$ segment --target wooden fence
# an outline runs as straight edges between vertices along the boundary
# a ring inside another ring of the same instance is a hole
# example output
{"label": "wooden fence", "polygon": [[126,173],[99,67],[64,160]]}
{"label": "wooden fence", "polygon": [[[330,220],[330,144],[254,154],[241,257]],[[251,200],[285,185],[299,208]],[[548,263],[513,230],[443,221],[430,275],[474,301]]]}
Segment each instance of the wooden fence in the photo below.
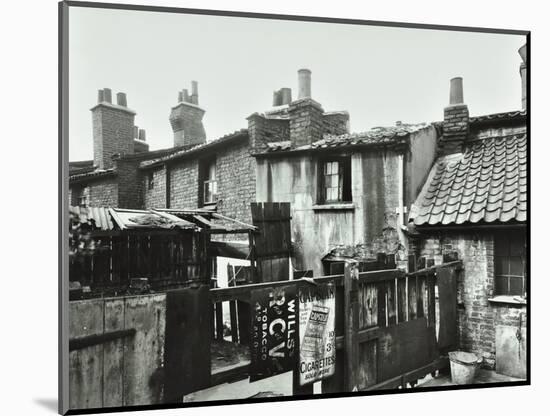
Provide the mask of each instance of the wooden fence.
{"label": "wooden fence", "polygon": [[[417,379],[449,365],[444,353],[456,344],[456,295],[452,302],[452,292],[456,290],[457,275],[461,268],[461,262],[453,262],[408,273],[396,269],[360,272],[356,264],[347,262],[344,274],[313,278],[314,283],[324,283],[333,282],[336,287],[336,374],[322,381],[322,393],[391,388],[416,384]],[[229,302],[249,303],[252,290],[279,286],[308,284],[302,279],[296,280],[244,285],[210,290],[210,300],[213,305]],[[203,381],[203,385],[215,385],[246,377],[248,373],[248,364],[210,373],[209,380]],[[313,386],[300,387],[295,381],[293,394],[311,394]],[[438,288],[440,293],[450,297],[442,308],[437,302],[436,295]],[[209,346],[205,344],[202,350],[209,351]],[[207,344],[212,337],[201,341]]]}
{"label": "wooden fence", "polygon": [[92,237],[93,241],[93,249],[78,251],[76,255],[70,256],[69,265],[69,271],[70,281],[78,281],[83,286],[90,286],[92,291],[112,295],[127,289],[131,279],[136,278],[147,278],[152,290],[163,290],[180,286],[187,281],[201,279],[207,276],[206,234],[185,230],[178,231],[168,230],[143,232],[118,231],[99,233]]}

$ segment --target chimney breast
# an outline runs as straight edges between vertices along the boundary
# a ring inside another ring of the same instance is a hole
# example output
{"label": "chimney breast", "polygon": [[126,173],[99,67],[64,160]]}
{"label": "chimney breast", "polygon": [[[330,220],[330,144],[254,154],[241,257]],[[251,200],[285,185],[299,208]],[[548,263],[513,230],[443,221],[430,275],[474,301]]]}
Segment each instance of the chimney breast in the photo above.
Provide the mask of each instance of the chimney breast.
{"label": "chimney breast", "polygon": [[92,113],[93,135],[94,165],[101,169],[107,169],[113,167],[113,155],[126,155],[134,153],[134,145],[133,141],[136,134],[134,122],[135,116],[135,112],[127,107],[126,93],[117,93],[117,105],[111,105],[111,91],[108,87],[98,91],[98,103],[91,109]]}
{"label": "chimney breast", "polygon": [[206,135],[202,120],[205,110],[198,106],[198,85],[197,81],[192,81],[191,86],[191,96],[189,96],[188,90],[184,89],[178,93],[178,101],[177,106],[173,107],[169,118],[174,134],[174,147],[189,145],[201,144],[206,142]]}
{"label": "chimney breast", "polygon": [[463,145],[469,134],[469,111],[467,106],[463,102],[463,81],[461,77],[457,77],[450,80],[450,96],[449,105],[444,110],[443,134],[439,142],[439,153],[443,155],[458,153],[462,152]]}
{"label": "chimney breast", "polygon": [[298,72],[298,99],[307,98],[311,98],[311,71],[308,69],[299,69]]}

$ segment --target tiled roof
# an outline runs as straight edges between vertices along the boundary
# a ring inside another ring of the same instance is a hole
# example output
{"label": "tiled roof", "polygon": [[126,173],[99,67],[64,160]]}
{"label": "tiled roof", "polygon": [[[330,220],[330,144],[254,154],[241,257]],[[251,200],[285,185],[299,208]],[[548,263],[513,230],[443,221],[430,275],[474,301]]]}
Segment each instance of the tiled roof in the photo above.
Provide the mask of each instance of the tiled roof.
{"label": "tiled roof", "polygon": [[472,224],[517,221],[524,222],[527,218],[527,139],[525,133],[507,136],[491,137],[470,142],[462,154],[447,156],[439,159],[433,167],[427,182],[415,204],[418,213],[414,220],[416,225]]}
{"label": "tiled roof", "polygon": [[167,161],[184,157],[186,157],[199,151],[209,149],[222,144],[226,144],[231,141],[238,138],[243,137],[248,133],[248,129],[241,129],[215,140],[189,147],[183,149],[161,157],[144,161],[140,163],[140,168],[146,168],[161,164]]}
{"label": "tiled roof", "polygon": [[517,111],[505,112],[479,116],[470,117],[470,123],[476,123],[497,121],[512,120],[525,118],[527,113],[526,110],[519,110]]}
{"label": "tiled roof", "polygon": [[[367,132],[355,133],[351,133],[340,135],[325,135],[322,139],[312,143],[311,145],[306,145],[298,147],[292,150],[320,149],[354,145],[369,145],[374,146],[404,143],[407,136],[411,133],[427,127],[426,123],[421,124],[407,125],[391,127],[376,127]],[[291,142],[288,140],[268,143],[268,152],[286,151],[291,149]]]}

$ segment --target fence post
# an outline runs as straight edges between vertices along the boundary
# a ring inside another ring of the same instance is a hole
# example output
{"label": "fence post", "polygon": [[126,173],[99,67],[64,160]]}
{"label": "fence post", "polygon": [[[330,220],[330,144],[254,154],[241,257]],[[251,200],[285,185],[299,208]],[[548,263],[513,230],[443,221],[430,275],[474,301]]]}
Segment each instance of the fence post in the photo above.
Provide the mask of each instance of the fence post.
{"label": "fence post", "polygon": [[210,386],[211,366],[211,352],[210,348],[211,336],[210,332],[212,319],[211,310],[210,289],[208,285],[200,284],[194,284],[188,288],[168,291],[166,295],[165,367],[164,403],[182,402],[184,395]]}
{"label": "fence post", "polygon": [[358,273],[357,262],[353,261],[346,261],[344,273],[344,309],[345,315],[344,319],[345,323],[345,355],[346,359],[345,384],[345,390],[349,392],[357,391],[358,382],[357,377],[357,371],[359,364],[359,354],[357,337],[359,328],[358,289]]}

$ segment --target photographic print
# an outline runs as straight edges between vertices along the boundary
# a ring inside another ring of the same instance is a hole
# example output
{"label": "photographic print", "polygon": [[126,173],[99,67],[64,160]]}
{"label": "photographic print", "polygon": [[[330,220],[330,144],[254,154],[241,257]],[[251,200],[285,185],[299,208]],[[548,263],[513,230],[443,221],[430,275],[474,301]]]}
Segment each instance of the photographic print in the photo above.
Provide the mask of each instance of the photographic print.
{"label": "photographic print", "polygon": [[60,413],[77,413],[379,394],[529,384],[529,31],[450,27],[288,16],[74,2],[60,2],[61,113],[62,273],[61,280]]}

